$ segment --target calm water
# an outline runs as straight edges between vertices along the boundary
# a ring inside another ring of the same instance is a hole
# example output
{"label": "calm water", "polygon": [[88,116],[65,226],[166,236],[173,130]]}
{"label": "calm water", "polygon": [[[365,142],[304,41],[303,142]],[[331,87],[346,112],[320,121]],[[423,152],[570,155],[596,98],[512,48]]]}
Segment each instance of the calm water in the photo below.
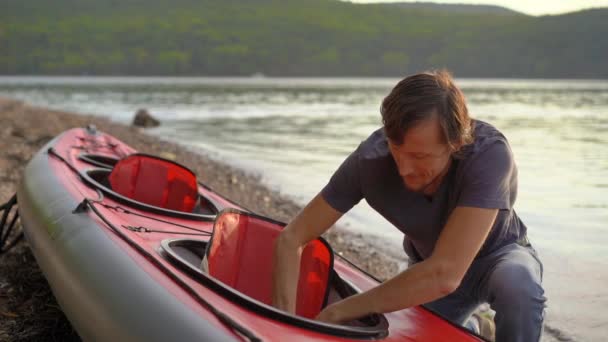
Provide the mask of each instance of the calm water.
{"label": "calm water", "polygon": [[[304,203],[318,192],[345,157],[380,124],[379,104],[398,79],[286,79],[176,78],[78,78],[0,77],[0,96],[18,98],[37,105],[78,112],[107,116],[119,122],[128,123],[137,109],[146,108],[164,123],[151,133],[210,152],[214,157],[260,174],[268,184]],[[470,111],[475,118],[491,122],[509,138],[519,169],[519,192],[516,209],[529,228],[529,234],[545,263],[545,284],[549,297],[548,322],[584,340],[595,340],[608,331],[608,315],[602,312],[608,304],[608,196],[608,81],[489,80],[459,79],[458,83],[467,97]],[[362,203],[342,220],[350,229],[378,236],[390,252],[399,255],[400,233]]]}

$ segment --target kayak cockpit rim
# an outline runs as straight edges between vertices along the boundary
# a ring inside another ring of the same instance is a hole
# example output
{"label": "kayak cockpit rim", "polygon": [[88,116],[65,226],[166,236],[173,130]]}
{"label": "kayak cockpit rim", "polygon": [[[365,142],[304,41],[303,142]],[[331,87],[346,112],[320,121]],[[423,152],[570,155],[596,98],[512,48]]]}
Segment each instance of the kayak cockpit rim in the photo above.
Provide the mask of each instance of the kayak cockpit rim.
{"label": "kayak cockpit rim", "polygon": [[[232,301],[263,316],[296,326],[336,336],[365,339],[377,339],[386,337],[388,333],[388,321],[382,314],[373,314],[362,319],[351,322],[352,325],[341,325],[325,323],[287,313],[255,299],[230,287],[201,270],[200,266],[208,241],[188,238],[174,238],[161,241],[160,254],[193,279]],[[328,303],[362,292],[351,283],[339,277],[333,269],[330,284],[333,299]]]}
{"label": "kayak cockpit rim", "polygon": [[112,169],[120,159],[105,155],[89,153],[82,153],[78,155],[78,159],[86,162],[92,165],[103,168]]}
{"label": "kayak cockpit rim", "polygon": [[129,206],[129,207],[149,212],[165,215],[172,217],[189,219],[201,221],[213,221],[219,211],[220,206],[211,199],[198,193],[198,203],[197,208],[208,208],[209,213],[185,212],[173,210],[151,205],[131,199],[116,192],[111,189],[107,180],[111,170],[97,168],[95,169],[87,169],[80,172],[80,175],[85,183],[90,186],[101,191],[106,196],[118,202]]}
{"label": "kayak cockpit rim", "polygon": [[[120,159],[105,155],[89,153],[82,153],[78,155],[78,159],[85,162],[98,167],[110,170],[116,165]],[[219,193],[208,185],[197,180],[198,185],[202,187],[208,191],[212,192],[218,195],[223,198],[223,200],[228,202],[237,207],[243,208],[247,211],[251,211],[241,204],[234,201]],[[208,198],[203,198],[212,204],[219,211],[220,206],[219,206],[212,200]]]}

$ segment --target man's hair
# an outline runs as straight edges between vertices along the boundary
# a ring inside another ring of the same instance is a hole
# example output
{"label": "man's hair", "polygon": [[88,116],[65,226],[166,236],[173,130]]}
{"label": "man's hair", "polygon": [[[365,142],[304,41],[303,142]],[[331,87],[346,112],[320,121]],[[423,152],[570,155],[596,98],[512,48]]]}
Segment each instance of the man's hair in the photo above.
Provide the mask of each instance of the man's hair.
{"label": "man's hair", "polygon": [[458,145],[463,146],[473,142],[473,131],[464,96],[460,89],[454,84],[451,74],[446,70],[437,70],[416,74],[405,78],[397,84],[383,101],[381,107],[382,121],[386,135],[391,142],[397,145],[401,144],[406,131],[418,123],[436,115],[443,130],[445,141],[453,150]]}

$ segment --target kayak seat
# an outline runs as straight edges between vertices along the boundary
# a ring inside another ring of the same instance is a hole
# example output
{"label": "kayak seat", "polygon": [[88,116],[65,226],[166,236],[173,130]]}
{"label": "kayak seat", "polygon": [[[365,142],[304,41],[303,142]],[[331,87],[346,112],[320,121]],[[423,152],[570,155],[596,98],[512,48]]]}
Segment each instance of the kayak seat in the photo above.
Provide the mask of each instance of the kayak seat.
{"label": "kayak seat", "polygon": [[[212,237],[207,245],[203,262],[203,271],[227,285],[262,303],[271,305],[272,299],[272,285],[274,242],[285,225],[250,213],[241,212],[235,209],[226,209],[217,216],[214,224]],[[296,303],[296,315],[314,319],[326,305],[329,291],[330,274],[333,267],[333,252],[325,240],[318,238],[308,243],[302,251]]]}
{"label": "kayak seat", "polygon": [[108,178],[112,190],[128,198],[151,205],[171,210],[186,212],[192,212],[198,200],[198,188],[195,174],[188,169],[172,161],[153,156],[141,154],[132,154],[118,161],[112,170]]}

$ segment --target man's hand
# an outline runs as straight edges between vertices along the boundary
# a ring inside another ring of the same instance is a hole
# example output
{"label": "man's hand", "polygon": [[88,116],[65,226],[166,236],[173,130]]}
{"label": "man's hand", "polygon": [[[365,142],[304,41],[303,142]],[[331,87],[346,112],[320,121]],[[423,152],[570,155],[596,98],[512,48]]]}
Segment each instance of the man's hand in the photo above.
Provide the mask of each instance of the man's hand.
{"label": "man's hand", "polygon": [[328,306],[319,313],[315,319],[316,320],[327,323],[335,324],[339,324],[344,322],[344,321],[341,317],[341,313],[339,309],[339,307],[334,304],[331,304],[333,305]]}
{"label": "man's hand", "polygon": [[349,297],[341,301],[332,304],[326,307],[315,319],[326,323],[341,324],[366,316],[374,312],[370,302],[367,301],[372,298],[367,291],[360,294]]}

